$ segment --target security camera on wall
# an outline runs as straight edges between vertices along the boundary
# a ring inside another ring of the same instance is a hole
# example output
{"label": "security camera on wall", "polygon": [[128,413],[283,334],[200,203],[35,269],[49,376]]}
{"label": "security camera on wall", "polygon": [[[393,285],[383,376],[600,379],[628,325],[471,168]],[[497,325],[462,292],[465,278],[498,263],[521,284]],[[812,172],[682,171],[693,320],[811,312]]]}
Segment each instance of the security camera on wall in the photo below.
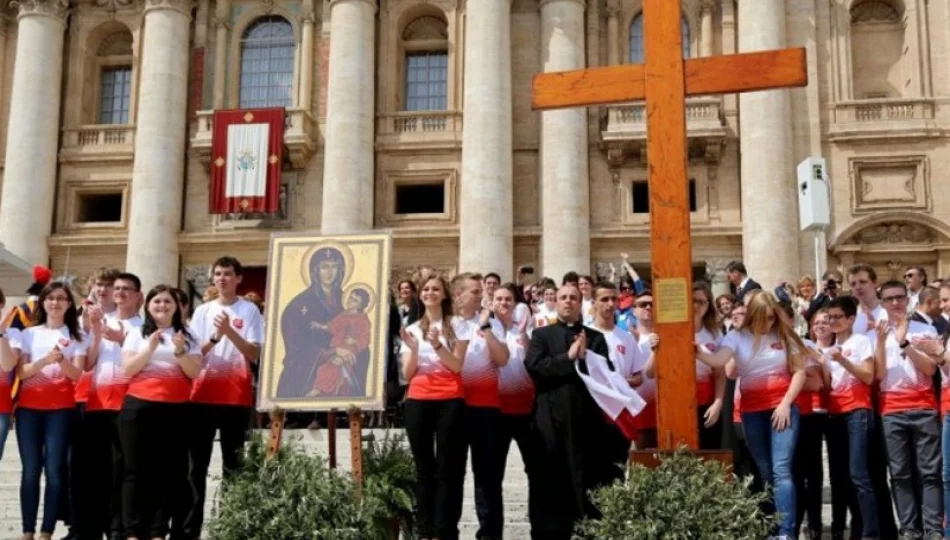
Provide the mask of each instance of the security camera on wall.
{"label": "security camera on wall", "polygon": [[799,203],[800,221],[800,227],[802,231],[822,231],[830,225],[830,190],[825,159],[821,157],[809,157],[802,161],[797,167],[797,187]]}

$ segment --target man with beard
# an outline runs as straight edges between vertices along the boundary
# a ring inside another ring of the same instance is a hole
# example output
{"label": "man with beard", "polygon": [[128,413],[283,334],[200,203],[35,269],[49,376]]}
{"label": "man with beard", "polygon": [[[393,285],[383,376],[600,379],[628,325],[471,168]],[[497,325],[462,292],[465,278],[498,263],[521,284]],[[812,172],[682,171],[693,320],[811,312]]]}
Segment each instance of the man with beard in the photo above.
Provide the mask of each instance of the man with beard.
{"label": "man with beard", "polygon": [[605,415],[591,397],[575,369],[587,370],[585,357],[588,350],[607,358],[609,351],[603,333],[580,324],[581,293],[575,286],[565,285],[557,291],[557,323],[535,330],[524,363],[533,380],[536,390],[536,404],[532,430],[539,444],[538,469],[545,472],[532,479],[529,489],[529,515],[533,539],[553,540],[570,539],[577,520],[599,515],[589,498],[589,491],[623,477],[623,470],[618,465],[626,460],[625,440],[619,430],[608,422]]}

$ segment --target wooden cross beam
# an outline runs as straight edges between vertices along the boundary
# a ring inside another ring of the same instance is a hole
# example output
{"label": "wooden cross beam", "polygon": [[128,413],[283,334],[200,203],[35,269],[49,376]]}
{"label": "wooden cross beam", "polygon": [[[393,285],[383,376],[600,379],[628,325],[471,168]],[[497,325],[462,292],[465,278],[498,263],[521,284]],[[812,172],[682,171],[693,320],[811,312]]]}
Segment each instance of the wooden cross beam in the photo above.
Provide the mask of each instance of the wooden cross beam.
{"label": "wooden cross beam", "polygon": [[650,199],[652,286],[656,327],[662,339],[657,355],[658,397],[658,441],[660,450],[672,450],[683,443],[695,450],[698,446],[694,337],[692,317],[691,269],[692,265],[688,192],[685,101],[687,95],[719,94],[802,86],[807,85],[806,55],[803,48],[684,60],[682,56],[680,1],[644,0],[645,64],[609,67],[536,75],[533,82],[533,109],[542,110],[620,103],[645,99],[647,115],[647,150]]}

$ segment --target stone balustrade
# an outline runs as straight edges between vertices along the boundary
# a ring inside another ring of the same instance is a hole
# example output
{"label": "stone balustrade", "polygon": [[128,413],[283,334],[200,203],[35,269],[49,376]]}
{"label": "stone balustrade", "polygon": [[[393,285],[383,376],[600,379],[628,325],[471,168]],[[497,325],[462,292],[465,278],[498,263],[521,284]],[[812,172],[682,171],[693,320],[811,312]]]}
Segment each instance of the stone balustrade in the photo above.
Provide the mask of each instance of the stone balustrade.
{"label": "stone balustrade", "polygon": [[911,138],[940,136],[941,132],[936,123],[936,106],[933,98],[882,98],[839,102],[831,106],[831,121],[829,127],[829,139],[838,141],[903,137]]}
{"label": "stone balustrade", "polygon": [[461,147],[462,121],[462,115],[460,111],[405,111],[387,115],[377,116],[377,131],[378,143],[381,147],[394,149],[456,147]]}
{"label": "stone balustrade", "polygon": [[60,156],[61,161],[69,162],[123,160],[131,160],[134,154],[134,142],[136,129],[134,125],[114,124],[105,125],[85,125],[74,128],[63,130],[63,141]]}

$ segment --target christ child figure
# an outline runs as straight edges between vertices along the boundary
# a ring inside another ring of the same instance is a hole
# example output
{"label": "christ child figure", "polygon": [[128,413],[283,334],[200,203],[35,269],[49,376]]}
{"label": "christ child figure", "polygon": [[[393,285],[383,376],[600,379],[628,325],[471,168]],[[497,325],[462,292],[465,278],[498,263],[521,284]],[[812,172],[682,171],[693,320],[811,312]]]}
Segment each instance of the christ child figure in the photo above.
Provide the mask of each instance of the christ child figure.
{"label": "christ child figure", "polygon": [[318,361],[319,365],[313,387],[307,397],[322,396],[342,396],[351,395],[360,388],[354,369],[358,355],[368,348],[371,337],[371,323],[366,311],[371,300],[370,292],[363,287],[352,289],[345,301],[345,310],[330,321],[328,325],[316,325],[328,331],[332,334],[330,348],[321,352]]}

